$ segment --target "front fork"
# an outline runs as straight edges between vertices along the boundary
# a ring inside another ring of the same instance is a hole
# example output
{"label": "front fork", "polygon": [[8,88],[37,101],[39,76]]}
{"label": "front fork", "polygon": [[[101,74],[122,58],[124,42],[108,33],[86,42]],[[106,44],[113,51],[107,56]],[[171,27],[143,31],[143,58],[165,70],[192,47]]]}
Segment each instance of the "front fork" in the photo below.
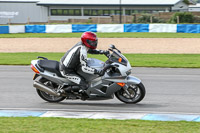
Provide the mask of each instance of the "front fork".
{"label": "front fork", "polygon": [[128,89],[132,83],[133,84],[135,85],[140,83],[142,81],[136,77],[132,76],[128,76],[126,79],[127,83],[122,87],[124,91],[128,96],[130,98],[133,96],[131,94],[128,90]]}
{"label": "front fork", "polygon": [[127,94],[130,99],[131,95],[128,90],[129,87],[126,83],[123,88],[124,92]]}

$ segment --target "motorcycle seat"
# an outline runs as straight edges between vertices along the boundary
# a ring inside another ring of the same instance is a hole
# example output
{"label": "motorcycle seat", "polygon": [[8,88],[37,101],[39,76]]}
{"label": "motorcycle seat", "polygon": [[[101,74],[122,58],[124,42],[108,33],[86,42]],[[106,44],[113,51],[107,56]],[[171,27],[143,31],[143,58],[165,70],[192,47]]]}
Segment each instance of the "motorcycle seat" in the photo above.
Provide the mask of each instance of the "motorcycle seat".
{"label": "motorcycle seat", "polygon": [[55,73],[59,76],[62,77],[62,76],[59,70],[59,62],[58,61],[50,60],[44,59],[46,60],[40,60],[38,61],[38,65],[45,70]]}

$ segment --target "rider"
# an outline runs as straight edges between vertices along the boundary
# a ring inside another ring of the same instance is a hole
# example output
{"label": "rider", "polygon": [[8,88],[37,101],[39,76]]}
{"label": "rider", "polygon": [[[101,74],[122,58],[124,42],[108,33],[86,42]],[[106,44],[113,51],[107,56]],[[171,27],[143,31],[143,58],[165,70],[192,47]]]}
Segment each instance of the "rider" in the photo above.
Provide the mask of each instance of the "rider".
{"label": "rider", "polygon": [[107,54],[110,52],[108,51],[100,50],[96,50],[97,45],[98,41],[96,34],[92,32],[84,32],[81,37],[81,42],[78,43],[74,46],[68,51],[65,54],[61,59],[60,62],[60,70],[61,74],[69,80],[78,85],[79,87],[80,85],[81,90],[83,90],[87,89],[87,84],[83,78],[77,74],[77,68],[81,66],[82,71],[89,74],[96,74],[101,75],[102,71],[100,71],[94,68],[89,67],[87,64],[87,53],[94,54]]}

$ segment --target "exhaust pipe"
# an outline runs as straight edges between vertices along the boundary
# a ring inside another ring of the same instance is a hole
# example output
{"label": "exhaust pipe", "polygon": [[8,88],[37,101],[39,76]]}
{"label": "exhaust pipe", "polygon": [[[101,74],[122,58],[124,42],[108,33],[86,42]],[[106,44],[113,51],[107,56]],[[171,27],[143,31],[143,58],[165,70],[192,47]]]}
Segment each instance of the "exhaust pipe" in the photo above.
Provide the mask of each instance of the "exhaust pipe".
{"label": "exhaust pipe", "polygon": [[38,89],[49,94],[56,96],[60,96],[60,94],[54,91],[48,87],[36,81],[34,81],[33,86]]}

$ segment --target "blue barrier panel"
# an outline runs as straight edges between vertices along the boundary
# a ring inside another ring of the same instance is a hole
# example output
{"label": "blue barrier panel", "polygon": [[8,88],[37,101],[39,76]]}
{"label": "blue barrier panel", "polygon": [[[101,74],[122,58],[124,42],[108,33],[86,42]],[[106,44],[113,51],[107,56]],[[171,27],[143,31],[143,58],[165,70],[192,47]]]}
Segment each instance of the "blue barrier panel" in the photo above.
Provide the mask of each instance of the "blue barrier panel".
{"label": "blue barrier panel", "polygon": [[149,32],[149,24],[124,24],[124,32]]}
{"label": "blue barrier panel", "polygon": [[97,32],[97,25],[95,24],[72,24],[72,32],[87,32],[85,31]]}
{"label": "blue barrier panel", "polygon": [[200,117],[197,118],[192,121],[200,122]]}
{"label": "blue barrier panel", "polygon": [[25,33],[45,33],[46,27],[45,25],[25,25]]}
{"label": "blue barrier panel", "polygon": [[189,115],[175,114],[149,114],[145,115],[142,119],[143,120],[152,120],[167,121],[184,121],[182,120],[187,121],[195,121],[193,120],[198,119],[199,115]]}
{"label": "blue barrier panel", "polygon": [[38,117],[47,112],[43,111],[25,111],[21,110],[23,111],[19,110],[1,110],[0,113],[0,117],[30,117],[28,116]]}
{"label": "blue barrier panel", "polygon": [[200,25],[198,24],[177,24],[177,32],[180,33],[200,33]]}
{"label": "blue barrier panel", "polygon": [[0,26],[0,34],[4,34],[9,33],[9,27],[7,26]]}

